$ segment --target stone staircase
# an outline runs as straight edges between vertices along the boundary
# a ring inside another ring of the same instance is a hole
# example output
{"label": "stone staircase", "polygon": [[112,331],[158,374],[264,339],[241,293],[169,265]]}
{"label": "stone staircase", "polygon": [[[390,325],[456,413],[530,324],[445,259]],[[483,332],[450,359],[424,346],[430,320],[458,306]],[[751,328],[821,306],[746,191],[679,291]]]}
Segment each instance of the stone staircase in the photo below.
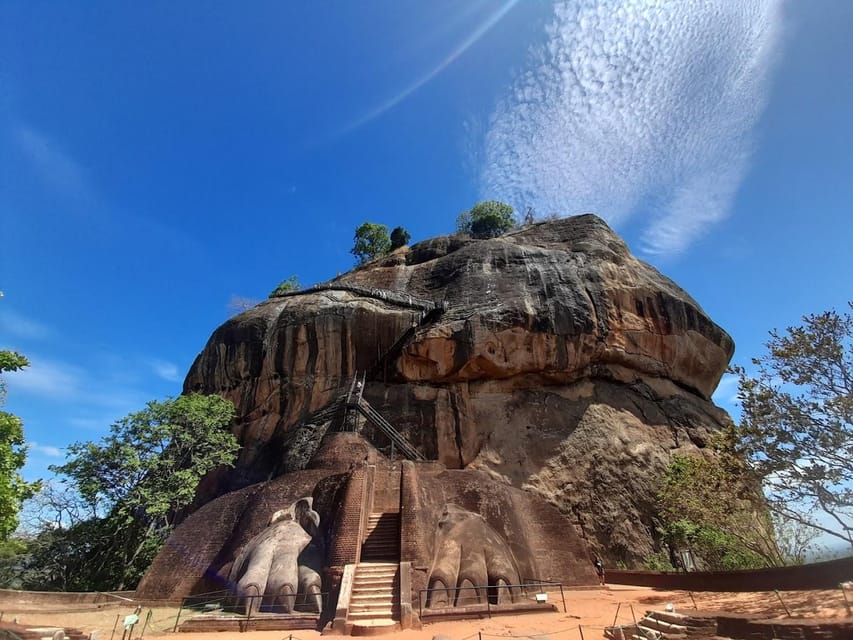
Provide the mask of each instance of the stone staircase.
{"label": "stone staircase", "polygon": [[709,638],[715,636],[717,629],[716,619],[711,617],[663,611],[647,611],[644,617],[634,625],[627,625],[606,628],[604,635],[609,640],[676,640],[692,638]]}
{"label": "stone staircase", "polygon": [[347,620],[353,624],[353,634],[377,632],[382,630],[391,631],[399,629],[400,610],[399,605],[399,512],[370,514],[361,551],[360,561],[355,570]]}

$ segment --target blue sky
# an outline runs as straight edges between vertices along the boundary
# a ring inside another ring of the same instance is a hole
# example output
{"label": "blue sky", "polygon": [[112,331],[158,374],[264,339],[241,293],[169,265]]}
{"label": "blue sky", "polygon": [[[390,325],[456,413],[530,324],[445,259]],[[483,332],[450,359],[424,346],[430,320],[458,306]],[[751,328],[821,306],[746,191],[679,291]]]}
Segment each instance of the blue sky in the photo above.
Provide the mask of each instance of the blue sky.
{"label": "blue sky", "polygon": [[[113,421],[152,399],[180,393],[182,377],[212,331],[230,315],[233,296],[263,299],[278,282],[296,273],[303,285],[325,280],[352,267],[352,230],[366,220],[407,227],[415,241],[453,230],[456,215],[480,199],[499,198],[543,214],[597,212],[623,235],[636,254],[652,263],[687,289],[737,342],[737,364],[759,353],[770,328],[790,325],[805,313],[843,306],[850,295],[853,113],[853,4],[846,2],[673,1],[655,8],[646,2],[443,1],[367,0],[356,3],[4,2],[0,7],[0,265],[0,347],[19,349],[33,361],[27,372],[9,375],[8,409],[22,416],[31,449],[26,476],[41,477],[71,441],[99,438]],[[734,387],[725,379],[716,399],[730,409]]]}

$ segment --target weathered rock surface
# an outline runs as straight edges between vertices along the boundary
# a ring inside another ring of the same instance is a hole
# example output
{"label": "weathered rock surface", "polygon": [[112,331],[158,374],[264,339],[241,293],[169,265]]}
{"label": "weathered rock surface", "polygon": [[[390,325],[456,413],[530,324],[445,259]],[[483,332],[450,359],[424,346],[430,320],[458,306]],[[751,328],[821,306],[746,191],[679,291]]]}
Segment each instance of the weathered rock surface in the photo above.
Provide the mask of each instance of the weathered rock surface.
{"label": "weathered rock surface", "polygon": [[556,506],[607,561],[636,561],[652,549],[655,487],[672,452],[699,449],[727,417],[708,400],[733,353],[733,342],[683,290],[652,267],[632,256],[623,241],[595,216],[587,215],[534,225],[488,241],[442,236],[398,251],[344,275],[315,290],[269,300],[229,320],[216,330],[186,377],[185,390],[220,394],[234,401],[240,414],[234,429],[243,447],[235,469],[208,477],[200,490],[196,508],[222,494],[305,468],[329,422],[313,416],[342,394],[356,372],[368,372],[363,396],[428,457],[452,469],[478,470],[500,482],[534,492]]}

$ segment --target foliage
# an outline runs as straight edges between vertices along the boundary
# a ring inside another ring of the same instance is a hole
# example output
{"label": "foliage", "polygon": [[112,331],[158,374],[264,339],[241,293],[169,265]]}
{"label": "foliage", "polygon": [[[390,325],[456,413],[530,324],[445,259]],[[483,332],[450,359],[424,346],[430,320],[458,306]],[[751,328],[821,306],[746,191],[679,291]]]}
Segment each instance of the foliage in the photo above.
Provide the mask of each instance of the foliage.
{"label": "foliage", "polygon": [[701,557],[709,568],[721,569],[784,565],[784,559],[777,548],[773,524],[763,504],[758,482],[737,449],[737,435],[734,425],[730,425],[712,439],[710,455],[702,456],[674,455],[668,468],[658,497],[665,541],[681,549],[685,546]]}
{"label": "foliage", "polygon": [[391,248],[391,241],[388,231],[387,226],[370,222],[364,222],[355,230],[354,239],[354,245],[350,252],[358,259],[359,265],[378,257],[387,254]]}
{"label": "foliage", "polygon": [[516,226],[513,216],[514,209],[509,205],[498,201],[484,201],[477,204],[469,211],[462,212],[457,219],[457,232],[468,234],[475,238],[491,238],[499,236]]}
{"label": "foliage", "polygon": [[[22,420],[17,416],[9,412],[0,410],[0,541],[5,540],[16,529],[18,522],[18,515],[23,501],[29,497],[38,489],[39,483],[26,483],[19,472],[26,462],[27,449],[24,437]],[[0,374],[23,369],[29,365],[28,360],[19,353],[0,349]],[[5,382],[0,376],[0,405],[5,404],[6,390]]]}
{"label": "foliage", "polygon": [[268,296],[272,298],[288,292],[299,291],[301,288],[297,275],[293,275],[280,283]]}
{"label": "foliage", "polygon": [[643,563],[643,569],[650,571],[659,571],[657,572],[673,571],[674,567],[671,565],[669,553],[665,550],[661,550],[652,554],[645,559]]}
{"label": "foliage", "polygon": [[67,463],[50,468],[63,476],[67,490],[42,497],[48,517],[40,516],[41,525],[31,542],[29,567],[37,570],[35,581],[42,581],[39,588],[78,589],[122,589],[135,584],[172,528],[180,510],[192,503],[199,480],[215,467],[233,464],[239,447],[228,427],[234,415],[233,403],[218,396],[189,395],[160,402],[149,402],[144,410],[131,414],[113,424],[109,435],[99,442],[75,443],[69,447]]}
{"label": "foliage", "polygon": [[[780,515],[840,539],[853,547],[853,315],[829,311],[803,317],[800,325],[787,328],[785,332],[771,331],[766,354],[753,360],[758,372],[752,377],[742,368],[737,368],[742,415],[740,434],[742,446],[756,473],[762,479],[770,508]],[[816,513],[825,516],[818,521]]]}
{"label": "foliage", "polygon": [[393,250],[406,245],[409,243],[411,237],[409,233],[405,228],[398,226],[391,231],[390,238],[391,243],[390,250]]}

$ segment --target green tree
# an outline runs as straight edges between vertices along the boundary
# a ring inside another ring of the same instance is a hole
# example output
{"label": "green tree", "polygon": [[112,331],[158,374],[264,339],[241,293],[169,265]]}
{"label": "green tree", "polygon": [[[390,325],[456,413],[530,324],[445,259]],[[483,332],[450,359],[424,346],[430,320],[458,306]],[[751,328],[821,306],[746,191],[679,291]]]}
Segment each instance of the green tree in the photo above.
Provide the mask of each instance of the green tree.
{"label": "green tree", "polygon": [[[18,515],[23,501],[29,497],[38,489],[39,483],[26,483],[19,472],[26,462],[27,449],[24,438],[22,419],[9,412],[0,410],[0,540],[6,540],[18,525]],[[0,350],[0,374],[24,369],[30,364],[25,357],[14,351]],[[6,391],[6,384],[0,375],[0,406],[5,405]]]}
{"label": "green tree", "polygon": [[785,332],[771,331],[766,354],[753,360],[758,372],[751,376],[742,368],[737,368],[742,416],[739,428],[742,447],[757,475],[761,478],[770,508],[782,516],[840,539],[853,547],[853,315],[828,311],[820,314],[803,316],[801,324],[787,328]]}
{"label": "green tree", "polygon": [[50,538],[40,551],[46,557],[68,556],[81,575],[75,586],[90,589],[122,589],[133,585],[146,569],[159,547],[171,531],[178,513],[193,501],[198,483],[205,474],[219,466],[233,464],[239,447],[228,427],[234,416],[233,403],[220,397],[193,394],[158,402],[150,401],[144,410],[131,414],[113,424],[109,435],[99,442],[76,443],[68,447],[68,462],[50,469],[62,475],[87,507],[82,511],[93,515],[66,526],[62,522],[39,535]]}
{"label": "green tree", "polygon": [[510,205],[497,201],[484,201],[475,205],[470,211],[462,212],[457,219],[457,232],[468,234],[475,238],[491,238],[499,236],[513,228],[515,223],[513,216],[514,210]]}
{"label": "green tree", "polygon": [[297,275],[293,275],[284,280],[269,294],[269,298],[272,298],[288,292],[299,291],[301,288]]}
{"label": "green tree", "polygon": [[409,243],[411,237],[409,233],[405,228],[398,226],[393,229],[390,235],[390,240],[391,242],[390,249],[393,250],[406,245]]}
{"label": "green tree", "polygon": [[355,231],[354,238],[354,245],[350,252],[355,256],[360,264],[364,263],[377,257],[387,254],[391,247],[391,239],[390,239],[387,226],[370,222],[365,222],[358,227]]}
{"label": "green tree", "polygon": [[759,566],[780,566],[786,563],[776,543],[774,526],[763,500],[758,481],[737,447],[738,436],[734,425],[730,425],[711,440],[711,452],[705,456],[674,455],[665,475],[659,494],[659,515],[662,521],[665,542],[679,548],[689,548],[702,559],[707,567],[713,569],[745,568]]}

